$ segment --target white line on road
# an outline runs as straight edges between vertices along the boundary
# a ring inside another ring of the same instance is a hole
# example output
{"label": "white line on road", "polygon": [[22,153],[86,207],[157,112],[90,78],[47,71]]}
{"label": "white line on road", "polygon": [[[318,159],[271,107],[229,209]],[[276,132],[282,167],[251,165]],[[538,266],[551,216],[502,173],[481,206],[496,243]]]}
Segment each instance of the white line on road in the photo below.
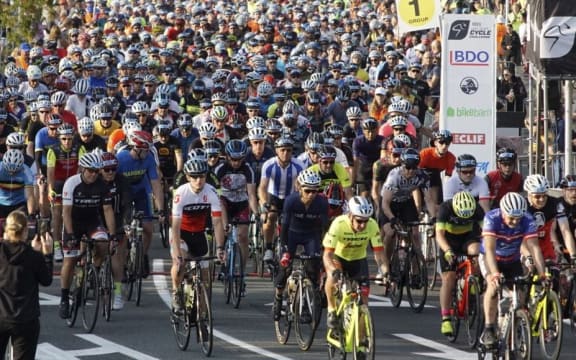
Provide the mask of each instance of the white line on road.
{"label": "white line on road", "polygon": [[[274,359],[283,360],[294,360],[290,358],[267,350],[248,343],[233,337],[218,330],[213,329],[214,336],[226,342],[251,352],[253,352],[259,355]],[[168,276],[162,275],[152,275],[154,284],[159,295],[168,308],[171,308],[171,299],[170,292],[167,280]],[[163,263],[163,259],[153,259],[153,272],[158,273],[164,271]]]}
{"label": "white line on road", "polygon": [[421,337],[411,334],[392,334],[392,335],[417,344],[423,346],[436,350],[433,352],[413,352],[413,354],[420,356],[424,356],[450,360],[473,360],[478,358],[477,354],[456,349],[446,345]]}

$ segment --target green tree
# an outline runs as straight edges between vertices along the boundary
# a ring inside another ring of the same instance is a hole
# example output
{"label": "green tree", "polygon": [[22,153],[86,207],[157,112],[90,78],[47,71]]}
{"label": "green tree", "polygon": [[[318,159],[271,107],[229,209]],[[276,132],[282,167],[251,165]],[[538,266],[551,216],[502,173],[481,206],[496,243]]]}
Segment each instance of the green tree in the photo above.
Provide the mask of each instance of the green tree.
{"label": "green tree", "polygon": [[37,33],[41,23],[43,14],[52,13],[54,6],[52,0],[0,0],[0,26],[5,34],[8,44],[18,44],[24,41],[31,41]]}

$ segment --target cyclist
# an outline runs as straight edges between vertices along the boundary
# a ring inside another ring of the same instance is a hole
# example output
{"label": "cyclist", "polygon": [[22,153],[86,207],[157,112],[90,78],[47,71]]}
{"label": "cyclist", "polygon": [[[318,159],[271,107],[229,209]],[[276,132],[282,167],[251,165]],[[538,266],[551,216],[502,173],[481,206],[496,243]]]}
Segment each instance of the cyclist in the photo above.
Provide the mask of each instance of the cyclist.
{"label": "cyclist", "polygon": [[[218,257],[223,261],[225,236],[221,218],[226,215],[221,206],[220,199],[215,189],[206,183],[206,175],[209,169],[205,160],[191,159],[184,164],[184,169],[188,182],[177,188],[174,193],[172,209],[172,231],[171,252],[172,262],[171,273],[173,293],[172,307],[174,311],[180,311],[183,305],[180,301],[182,297],[178,292],[179,285],[183,276],[181,269],[184,258],[205,256],[209,250],[207,240],[205,235],[206,229],[212,229],[218,250]],[[208,279],[208,264],[204,261],[201,265],[203,272],[203,279]]]}
{"label": "cyclist", "polygon": [[372,199],[375,206],[375,212],[378,219],[381,201],[381,193],[382,185],[386,179],[391,170],[396,167],[401,165],[401,157],[402,153],[408,146],[403,141],[396,137],[382,143],[383,150],[381,159],[375,162],[373,166],[373,173],[371,193]]}
{"label": "cyclist", "polygon": [[157,152],[159,160],[159,167],[163,177],[169,186],[172,184],[176,172],[181,171],[183,165],[182,161],[183,159],[181,151],[182,151],[179,141],[171,135],[172,128],[167,120],[160,120],[156,126],[157,138],[154,142],[154,146]]}
{"label": "cyclist", "polygon": [[384,258],[383,247],[377,222],[371,218],[374,209],[368,199],[358,196],[353,196],[348,203],[349,210],[348,214],[341,215],[333,221],[323,240],[323,263],[327,273],[325,288],[328,306],[327,324],[331,328],[335,328],[339,325],[336,313],[336,302],[334,297],[335,279],[335,272],[340,271],[345,273],[352,279],[357,281],[362,291],[362,300],[364,304],[368,304],[369,288],[369,274],[366,250],[368,246],[372,246],[376,262],[381,271],[384,272],[383,265]]}
{"label": "cyclist", "polygon": [[[303,246],[304,250],[303,254],[313,258],[305,261],[307,276],[312,282],[316,289],[319,284],[319,275],[321,267],[321,261],[318,257],[321,253],[322,237],[328,227],[328,203],[325,197],[317,195],[320,190],[321,179],[316,172],[307,169],[302,171],[297,177],[297,185],[298,191],[291,194],[287,197],[283,207],[282,228],[280,239],[283,249],[286,249],[281,258],[279,272],[275,280],[275,298],[273,310],[274,321],[279,320],[281,316],[282,296],[287,279],[291,272],[292,259],[299,245]],[[305,306],[303,317],[305,322],[311,321],[309,312]]]}
{"label": "cyclist", "polygon": [[442,274],[442,283],[440,291],[440,301],[442,321],[441,326],[441,333],[446,336],[452,335],[454,331],[452,327],[450,310],[452,302],[453,291],[456,280],[456,265],[455,260],[457,255],[479,255],[480,239],[484,211],[478,207],[474,198],[469,192],[462,191],[455,194],[452,199],[442,203],[439,208],[435,228],[436,239],[440,252],[440,263]]}
{"label": "cyclist", "polygon": [[275,142],[275,146],[276,156],[266,161],[262,167],[260,183],[258,190],[258,198],[260,205],[260,209],[262,213],[267,213],[266,220],[263,224],[263,236],[265,243],[266,249],[263,260],[269,262],[273,260],[273,255],[272,246],[273,235],[279,211],[283,208],[284,200],[293,192],[295,185],[295,181],[298,175],[304,168],[303,164],[292,156],[292,152],[294,144],[292,138],[285,136],[281,136]]}
{"label": "cyclist", "polygon": [[124,276],[124,267],[126,256],[125,252],[127,243],[125,236],[124,225],[129,224],[131,207],[130,206],[132,199],[130,185],[125,177],[121,174],[117,173],[118,165],[118,161],[115,155],[109,152],[101,153],[102,167],[100,174],[112,198],[112,206],[114,210],[116,230],[109,232],[115,235],[115,239],[119,242],[115,252],[112,257],[112,269],[114,281],[114,299],[112,307],[113,310],[121,310],[124,306],[124,302],[121,291],[122,280]]}
{"label": "cyclist", "polygon": [[[80,169],[79,173],[68,178],[64,184],[62,203],[63,207],[62,215],[65,233],[64,238],[64,259],[61,272],[61,297],[59,313],[61,318],[69,318],[69,290],[75,264],[80,253],[80,240],[84,235],[95,240],[108,240],[115,241],[114,235],[108,235],[107,229],[112,232],[116,229],[114,211],[109,189],[98,175],[102,165],[100,157],[94,153],[87,153],[80,158],[78,165]],[[102,257],[109,245],[100,242],[96,245],[94,262],[98,267],[101,263]],[[104,222],[107,228],[103,227]]]}
{"label": "cyclist", "polygon": [[[150,218],[153,210],[152,203],[152,195],[155,201],[157,209],[164,209],[163,203],[164,199],[162,189],[157,170],[157,166],[154,156],[150,150],[152,146],[152,139],[150,134],[144,131],[134,131],[129,136],[127,148],[118,152],[117,156],[118,162],[118,173],[123,174],[130,183],[134,202],[135,211],[141,211],[144,213],[143,226],[143,246],[144,252],[143,277],[145,278],[149,275],[150,267],[148,256],[148,250],[152,239],[153,225]],[[162,210],[159,210],[159,217],[161,218],[165,215]],[[160,222],[164,219],[158,219]]]}
{"label": "cyclist", "polygon": [[369,196],[372,177],[372,164],[379,159],[381,145],[384,138],[377,134],[377,122],[372,118],[368,118],[362,121],[362,125],[363,134],[355,138],[353,144],[354,168],[352,175],[352,183],[358,185],[358,193],[363,196]]}
{"label": "cyclist", "polygon": [[424,169],[430,177],[430,183],[431,197],[433,200],[434,204],[439,204],[442,200],[442,196],[441,192],[442,188],[442,182],[441,173],[443,170],[446,177],[451,177],[456,163],[456,157],[448,149],[453,139],[450,131],[446,130],[441,130],[434,133],[433,137],[430,142],[430,147],[425,148],[420,151],[420,157],[421,159],[419,167]]}
{"label": "cyclist", "polygon": [[[575,234],[576,226],[576,175],[567,175],[560,181],[560,185],[563,194],[558,203],[558,212],[566,214],[565,218],[560,217],[557,222],[561,223],[566,219],[570,228],[570,234]],[[574,236],[565,237],[563,236],[558,236],[558,238],[562,243],[563,248],[570,254],[570,258],[565,259],[576,266],[576,246]]]}
{"label": "cyclist", "polygon": [[29,215],[34,214],[35,206],[35,202],[33,194],[33,188],[34,178],[28,166],[25,165],[25,158],[22,151],[14,149],[9,149],[3,156],[0,165],[0,219],[5,219],[12,211],[20,209],[26,209]]}
{"label": "cyclist", "polygon": [[97,149],[106,150],[107,143],[103,138],[99,136],[94,134],[94,122],[88,117],[82,117],[78,122],[78,132],[75,136],[74,142],[84,146],[87,152]]}
{"label": "cyclist", "polygon": [[351,146],[355,138],[362,135],[362,129],[361,125],[362,119],[362,110],[357,106],[351,106],[346,111],[346,116],[348,121],[345,125],[340,125],[343,129],[343,143],[347,144]]}
{"label": "cyclist", "polygon": [[491,208],[497,208],[502,197],[509,192],[521,192],[523,181],[522,175],[516,171],[517,154],[512,148],[500,148],[497,152],[496,156],[497,164],[497,169],[489,172],[485,177],[490,192],[491,202]]}
{"label": "cyclist", "polygon": [[191,143],[199,136],[197,130],[193,126],[192,118],[188,113],[183,113],[178,117],[177,122],[177,128],[172,131],[171,135],[175,138],[180,142],[182,157],[183,155],[182,163],[185,163],[187,160],[187,156],[188,152],[191,147]]}
{"label": "cyclist", "polygon": [[[384,236],[383,240],[384,244],[385,254],[383,265],[384,273],[378,274],[378,278],[382,277],[384,283],[386,284],[389,270],[389,263],[394,247],[393,239],[394,233],[394,227],[401,222],[413,222],[418,220],[423,207],[422,198],[422,192],[424,195],[426,205],[431,218],[435,218],[436,214],[436,209],[430,198],[429,185],[429,177],[423,170],[418,168],[420,157],[418,151],[411,148],[403,149],[400,159],[402,165],[391,170],[386,179],[382,188],[381,195],[382,199],[380,211],[380,223]],[[414,248],[419,252],[420,246],[420,241],[418,234],[417,227],[414,227],[412,232]],[[423,191],[414,191],[419,189]]]}
{"label": "cyclist", "polygon": [[476,176],[476,169],[477,163],[475,157],[469,154],[463,154],[458,157],[456,162],[457,176],[453,176],[444,183],[443,190],[443,195],[444,201],[450,200],[454,194],[460,191],[467,191],[469,192],[478,199],[478,203],[486,213],[490,210],[490,193],[487,184],[483,177]]}
{"label": "cyclist", "polygon": [[318,132],[312,132],[307,138],[305,144],[305,151],[296,157],[305,165],[306,168],[318,163],[318,150],[321,145],[324,144],[324,139],[322,135]]}
{"label": "cyclist", "polygon": [[[221,188],[221,200],[228,216],[223,220],[226,230],[230,221],[238,221],[237,228],[238,241],[240,249],[242,263],[245,264],[249,253],[248,244],[248,225],[250,221],[250,210],[253,214],[258,212],[258,204],[256,196],[256,190],[254,172],[249,165],[245,163],[245,159],[248,149],[246,143],[241,140],[235,139],[229,141],[225,147],[226,160],[215,168],[214,173],[220,182]],[[242,289],[243,294],[246,289]]]}
{"label": "cyclist", "polygon": [[94,120],[94,134],[100,136],[106,141],[108,141],[108,139],[113,132],[121,127],[120,123],[113,119],[113,109],[111,105],[107,103],[101,103],[92,108],[91,113],[93,122]]}
{"label": "cyclist", "polygon": [[250,146],[245,161],[252,169],[255,174],[256,186],[258,187],[260,180],[262,166],[267,160],[275,156],[274,151],[266,144],[268,137],[264,128],[257,127],[250,129],[248,136]]}
{"label": "cyclist", "polygon": [[351,183],[349,175],[345,168],[339,163],[335,162],[337,154],[335,148],[331,145],[320,145],[317,150],[318,162],[310,166],[309,169],[317,173],[321,179],[321,188],[323,191],[328,187],[330,183],[335,183],[341,186],[345,194],[346,199],[350,199],[352,195]]}

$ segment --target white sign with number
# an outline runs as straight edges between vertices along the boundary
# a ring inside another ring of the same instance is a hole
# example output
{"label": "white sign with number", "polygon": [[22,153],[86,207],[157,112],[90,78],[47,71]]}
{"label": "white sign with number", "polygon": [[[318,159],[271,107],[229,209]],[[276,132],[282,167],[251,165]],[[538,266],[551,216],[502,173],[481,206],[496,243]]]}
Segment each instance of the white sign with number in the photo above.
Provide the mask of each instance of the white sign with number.
{"label": "white sign with number", "polygon": [[441,66],[441,105],[440,128],[450,130],[453,135],[453,141],[450,149],[456,156],[466,153],[475,156],[478,164],[477,173],[483,175],[494,168],[496,147],[496,71],[497,59],[495,33],[496,35],[495,16],[489,15],[446,14],[442,18],[442,32],[443,44]]}
{"label": "white sign with number", "polygon": [[402,34],[413,31],[429,29],[433,29],[439,26],[439,18],[442,8],[440,0],[396,0],[396,5],[398,17],[398,22],[400,34]]}

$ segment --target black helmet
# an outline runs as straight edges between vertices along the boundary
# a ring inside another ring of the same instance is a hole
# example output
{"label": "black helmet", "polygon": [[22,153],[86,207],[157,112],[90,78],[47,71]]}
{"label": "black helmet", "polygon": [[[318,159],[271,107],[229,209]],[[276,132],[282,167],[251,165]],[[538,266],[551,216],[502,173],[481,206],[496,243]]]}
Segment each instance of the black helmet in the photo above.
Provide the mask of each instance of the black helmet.
{"label": "black helmet", "polygon": [[513,149],[504,147],[497,150],[496,156],[497,162],[515,162],[517,158],[517,155],[515,150]]}
{"label": "black helmet", "polygon": [[407,148],[402,152],[401,157],[401,163],[407,168],[413,169],[417,167],[420,161],[420,156],[418,151],[414,149],[410,148]]}
{"label": "black helmet", "polygon": [[345,85],[339,88],[337,96],[339,100],[344,101],[346,101],[350,99],[351,93],[350,87],[347,85]]}
{"label": "black helmet", "polygon": [[365,130],[373,130],[377,128],[378,127],[378,123],[374,118],[370,117],[367,118],[362,121],[362,129]]}
{"label": "black helmet", "polygon": [[434,140],[443,141],[449,143],[451,143],[453,139],[451,132],[448,130],[439,130],[439,131],[433,133]]}
{"label": "black helmet", "polygon": [[324,144],[324,139],[322,135],[318,132],[312,132],[308,137],[306,141],[306,148],[313,151],[317,151],[322,144]]}
{"label": "black helmet", "polygon": [[572,188],[576,187],[576,175],[569,175],[571,174],[567,175],[560,181],[560,187],[563,188]]}
{"label": "black helmet", "polygon": [[320,104],[321,102],[321,98],[318,92],[313,90],[312,90],[308,92],[306,96],[306,100],[308,104]]}
{"label": "black helmet", "polygon": [[457,169],[471,167],[475,167],[478,165],[474,156],[469,154],[461,154],[457,159],[456,163],[456,167]]}

